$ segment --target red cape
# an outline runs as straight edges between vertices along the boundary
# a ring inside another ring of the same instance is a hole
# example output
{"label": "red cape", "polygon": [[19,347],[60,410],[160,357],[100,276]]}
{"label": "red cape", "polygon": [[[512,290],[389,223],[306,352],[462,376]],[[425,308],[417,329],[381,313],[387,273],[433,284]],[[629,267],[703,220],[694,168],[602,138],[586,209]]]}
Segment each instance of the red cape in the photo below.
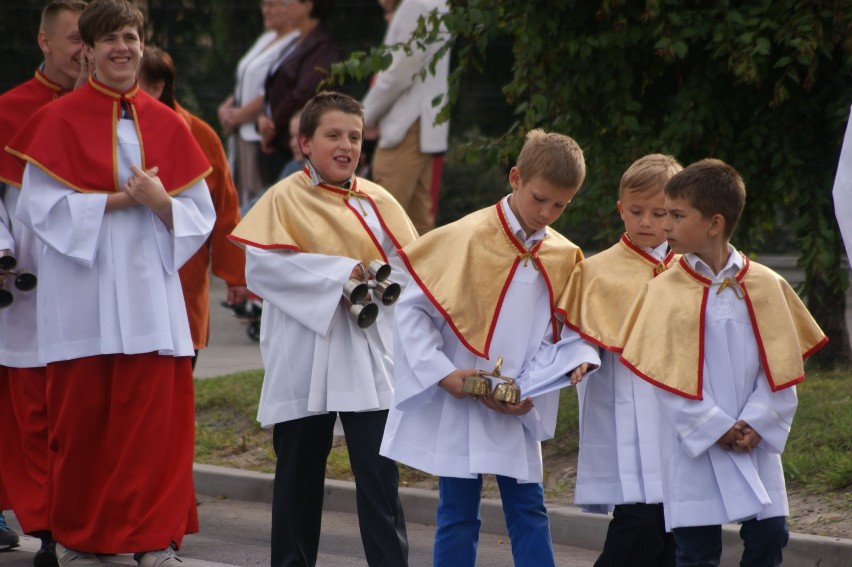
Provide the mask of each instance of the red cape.
{"label": "red cape", "polygon": [[[3,94],[0,98],[0,151],[7,145],[23,124],[42,106],[56,99],[64,93],[62,87],[48,80],[38,69],[33,78]],[[19,187],[21,183],[23,172],[23,165],[9,153],[4,151],[0,152],[0,182]]]}
{"label": "red cape", "polygon": [[28,162],[40,168],[70,188],[82,192],[119,192],[116,147],[116,124],[123,100],[133,115],[140,141],[143,169],[159,167],[158,175],[168,193],[176,194],[209,174],[212,168],[183,120],[172,110],[144,92],[137,85],[122,93],[113,90],[91,78],[88,83],[49,105],[42,107],[16,134],[6,149],[24,163]]}

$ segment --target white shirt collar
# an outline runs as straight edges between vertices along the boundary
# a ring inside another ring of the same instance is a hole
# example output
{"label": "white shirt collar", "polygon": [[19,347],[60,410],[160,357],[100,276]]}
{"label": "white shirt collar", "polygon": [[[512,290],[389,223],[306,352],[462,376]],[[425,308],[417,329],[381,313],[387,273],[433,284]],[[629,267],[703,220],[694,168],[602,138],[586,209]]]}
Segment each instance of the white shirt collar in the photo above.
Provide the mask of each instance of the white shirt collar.
{"label": "white shirt collar", "polygon": [[535,232],[528,238],[515,215],[512,211],[509,205],[509,198],[512,195],[508,195],[501,200],[501,205],[510,227],[514,235],[530,250],[538,241],[543,240],[546,234],[546,227]]}
{"label": "white shirt collar", "polygon": [[733,276],[743,267],[744,263],[741,255],[732,245],[728,244],[729,256],[727,262],[717,275],[713,271],[703,260],[693,253],[688,253],[684,256],[688,264],[697,272],[708,277],[713,281],[722,281],[726,276]]}
{"label": "white shirt collar", "polygon": [[304,161],[308,168],[310,175],[311,179],[311,183],[313,186],[317,186],[322,183],[325,183],[329,185],[340,187],[347,190],[351,188],[354,178],[354,174],[350,179],[339,185],[334,183],[330,183],[322,179],[308,158]]}
{"label": "white shirt collar", "polygon": [[669,251],[668,242],[664,240],[661,244],[656,247],[643,247],[642,250],[650,255],[656,259],[661,261],[665,259]]}

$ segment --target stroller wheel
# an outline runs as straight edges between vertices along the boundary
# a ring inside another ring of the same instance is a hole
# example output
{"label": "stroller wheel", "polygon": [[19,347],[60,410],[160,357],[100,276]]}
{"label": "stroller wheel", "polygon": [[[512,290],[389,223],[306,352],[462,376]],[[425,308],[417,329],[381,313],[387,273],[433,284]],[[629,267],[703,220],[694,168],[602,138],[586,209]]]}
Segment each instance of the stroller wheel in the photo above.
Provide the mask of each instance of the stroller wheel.
{"label": "stroller wheel", "polygon": [[259,341],[260,335],[260,320],[251,320],[248,324],[246,330],[247,334],[252,340]]}

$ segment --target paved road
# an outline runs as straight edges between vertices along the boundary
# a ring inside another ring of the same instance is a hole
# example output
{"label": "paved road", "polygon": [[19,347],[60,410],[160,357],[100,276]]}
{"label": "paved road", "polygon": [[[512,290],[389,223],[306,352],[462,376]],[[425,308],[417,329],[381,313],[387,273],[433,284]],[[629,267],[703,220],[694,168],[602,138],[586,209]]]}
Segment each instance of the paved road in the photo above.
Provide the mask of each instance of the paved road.
{"label": "paved road", "polygon": [[201,349],[194,374],[196,378],[206,378],[224,375],[245,370],[263,368],[258,343],[249,338],[246,332],[246,323],[234,316],[233,311],[219,305],[226,298],[226,287],[223,281],[215,277],[211,279],[210,296],[210,337],[208,349]]}
{"label": "paved road", "polygon": [[[268,503],[222,500],[207,496],[199,496],[201,533],[186,537],[180,554],[186,567],[246,567],[269,565],[269,547],[268,543],[270,508]],[[320,546],[319,567],[366,567],[357,526],[357,520],[352,514],[326,511],[323,517],[323,531]],[[511,567],[513,563],[508,539],[504,536],[482,533],[477,564],[484,567]],[[431,552],[434,527],[410,522],[407,526],[410,543],[410,567],[428,567],[432,565]],[[32,566],[32,557],[38,546],[38,541],[26,537],[18,550],[0,553],[0,567]],[[555,549],[558,566],[588,567],[593,565],[596,553],[586,550],[557,545]],[[135,565],[130,555],[103,557],[104,566]],[[18,528],[14,515],[10,513],[7,519],[13,528]]]}

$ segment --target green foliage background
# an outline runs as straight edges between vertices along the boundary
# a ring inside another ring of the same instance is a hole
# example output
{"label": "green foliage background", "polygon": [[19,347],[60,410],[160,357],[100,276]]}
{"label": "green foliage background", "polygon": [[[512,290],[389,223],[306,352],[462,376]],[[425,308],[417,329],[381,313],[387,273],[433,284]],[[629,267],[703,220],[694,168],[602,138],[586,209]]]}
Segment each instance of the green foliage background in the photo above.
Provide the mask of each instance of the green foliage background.
{"label": "green foliage background", "polygon": [[[841,268],[843,250],[831,203],[831,189],[852,93],[852,0],[644,0],[532,2],[528,0],[451,0],[451,13],[444,21],[454,36],[451,97],[452,149],[446,167],[438,221],[448,222],[498,199],[506,190],[505,175],[528,129],[538,126],[572,135],[585,150],[588,167],[587,183],[557,227],[590,252],[608,246],[622,229],[613,207],[620,173],[636,158],[650,152],[670,153],[686,164],[710,155],[728,161],[743,174],[750,197],[734,245],[748,253],[797,252],[807,276],[803,294],[832,342],[815,360],[828,364],[850,361],[849,343],[844,321],[846,270]],[[148,0],[149,40],[171,51],[179,68],[178,96],[182,103],[215,125],[215,107],[231,92],[236,62],[262,30],[258,0]],[[353,59],[346,64],[346,80],[337,87],[360,98],[370,76],[387,57],[369,50],[380,43],[385,26],[376,0],[339,0],[330,28]],[[43,0],[14,0],[0,3],[0,91],[28,79],[42,58],[34,40]],[[435,21],[423,26],[426,41]]]}

